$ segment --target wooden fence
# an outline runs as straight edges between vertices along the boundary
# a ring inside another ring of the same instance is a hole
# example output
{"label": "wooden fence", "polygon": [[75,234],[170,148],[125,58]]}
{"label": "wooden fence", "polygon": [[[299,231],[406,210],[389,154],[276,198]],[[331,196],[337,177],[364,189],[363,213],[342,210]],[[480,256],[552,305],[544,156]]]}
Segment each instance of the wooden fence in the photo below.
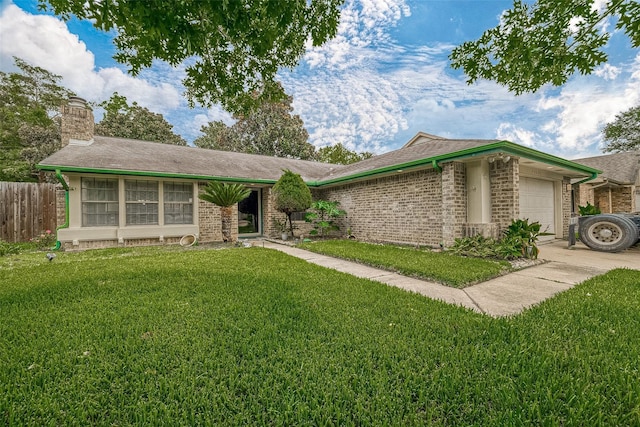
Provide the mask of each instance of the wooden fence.
{"label": "wooden fence", "polygon": [[9,242],[22,242],[27,241],[47,230],[55,231],[57,219],[56,214],[56,186],[52,184],[47,184],[12,182],[0,182],[0,239]]}

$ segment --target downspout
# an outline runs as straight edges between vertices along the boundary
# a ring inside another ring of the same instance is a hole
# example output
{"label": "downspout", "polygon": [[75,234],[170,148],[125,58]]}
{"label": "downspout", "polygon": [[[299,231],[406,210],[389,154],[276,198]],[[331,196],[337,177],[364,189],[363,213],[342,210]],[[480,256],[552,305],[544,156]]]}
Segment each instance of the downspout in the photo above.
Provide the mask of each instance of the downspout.
{"label": "downspout", "polygon": [[589,177],[574,183],[571,185],[579,185],[586,182],[597,178],[598,174],[599,173],[594,173]]}
{"label": "downspout", "polygon": [[[65,191],[65,222],[61,225],[56,227],[56,239],[58,234],[58,230],[70,227],[69,226],[69,187],[61,173],[62,172],[58,169],[55,170],[55,175],[58,180],[61,184]],[[61,247],[61,242],[57,238],[55,246],[51,250],[59,250]]]}
{"label": "downspout", "polygon": [[432,165],[433,169],[437,170],[440,173],[442,173],[442,169],[438,164],[436,159],[433,159],[432,161]]}

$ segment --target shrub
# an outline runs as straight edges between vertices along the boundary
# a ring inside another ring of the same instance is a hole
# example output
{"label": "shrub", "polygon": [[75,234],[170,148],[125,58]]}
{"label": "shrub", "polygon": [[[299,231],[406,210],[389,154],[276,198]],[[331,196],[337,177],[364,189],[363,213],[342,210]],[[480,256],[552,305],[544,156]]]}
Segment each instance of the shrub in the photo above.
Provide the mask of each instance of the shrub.
{"label": "shrub", "polygon": [[47,250],[51,249],[54,245],[56,241],[56,234],[50,230],[45,230],[37,236],[29,240],[36,245],[37,249],[42,250]]}
{"label": "shrub", "polygon": [[294,229],[291,217],[294,212],[302,212],[309,208],[312,204],[312,197],[311,192],[299,174],[294,173],[289,170],[284,170],[282,175],[273,187],[272,190],[274,197],[274,205],[277,210],[286,214],[290,227],[290,231],[293,236]]}
{"label": "shrub", "polygon": [[0,240],[0,256],[3,256],[17,254],[20,252],[20,245],[15,244],[7,242]]}
{"label": "shrub", "polygon": [[538,221],[530,223],[529,224],[528,219],[514,219],[509,227],[504,232],[504,238],[500,241],[512,247],[512,254],[518,248],[521,256],[515,256],[515,258],[522,257],[536,259],[538,255],[539,250],[536,244],[540,231],[541,225]]}
{"label": "shrub", "polygon": [[496,240],[478,235],[471,237],[456,239],[454,245],[448,250],[453,254],[465,256],[485,258],[496,258],[508,260],[520,258],[537,258],[539,251],[536,244],[540,230],[540,224],[537,222],[529,223],[527,219],[515,219],[508,228],[504,231],[503,236],[500,240]]}
{"label": "shrub", "polygon": [[455,255],[484,258],[499,258],[499,257],[496,251],[497,243],[494,239],[486,238],[480,234],[475,236],[455,239],[455,244],[448,250]]}
{"label": "shrub", "polygon": [[591,205],[589,201],[585,206],[580,206],[578,207],[579,211],[580,216],[594,215],[601,214],[601,210],[593,205]]}
{"label": "shrub", "polygon": [[336,225],[334,220],[346,214],[344,210],[339,209],[339,202],[335,201],[331,202],[323,200],[318,200],[311,205],[312,212],[307,213],[304,220],[313,224],[313,228],[310,232],[311,235],[317,235],[322,237],[333,231],[339,231],[339,226]]}

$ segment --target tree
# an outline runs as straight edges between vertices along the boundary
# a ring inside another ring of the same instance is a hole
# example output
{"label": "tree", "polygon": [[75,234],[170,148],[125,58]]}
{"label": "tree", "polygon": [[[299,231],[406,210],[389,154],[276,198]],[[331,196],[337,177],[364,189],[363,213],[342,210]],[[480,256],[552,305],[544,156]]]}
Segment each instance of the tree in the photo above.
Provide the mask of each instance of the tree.
{"label": "tree", "polygon": [[332,146],[328,146],[318,149],[316,156],[317,160],[322,162],[345,165],[354,163],[373,157],[373,153],[365,152],[359,153],[348,149],[341,143]]}
{"label": "tree", "polygon": [[339,231],[339,227],[334,221],[347,214],[345,213],[347,212],[339,208],[339,202],[337,201],[316,200],[312,205],[312,211],[306,214],[305,221],[313,224],[313,228],[309,234],[324,237],[333,231]]}
{"label": "tree", "polygon": [[307,142],[308,134],[301,118],[297,115],[292,115],[292,97],[288,96],[283,102],[266,102],[247,115],[235,115],[236,123],[229,127],[220,121],[212,122],[200,129],[204,134],[193,142],[198,147],[255,154],[308,160],[314,158],[315,152],[315,147]]}
{"label": "tree", "polygon": [[199,196],[200,199],[214,204],[220,207],[221,213],[221,218],[223,242],[232,242],[232,222],[233,206],[246,198],[250,195],[251,190],[240,184],[230,184],[210,181]]}
{"label": "tree", "polygon": [[283,95],[282,88],[275,83],[276,72],[281,68],[294,68],[308,45],[319,46],[336,35],[342,0],[282,0],[186,1],[164,0],[147,1],[133,0],[104,1],[67,0],[38,0],[40,9],[51,10],[67,21],[73,14],[80,19],[90,20],[96,28],[106,32],[117,30],[114,42],[117,52],[114,58],[119,62],[130,66],[130,72],[135,76],[143,69],[151,66],[154,60],[162,60],[173,66],[186,63],[186,77],[183,81],[189,101],[208,106],[219,101],[228,111],[239,111],[266,100],[280,99]]}
{"label": "tree", "polygon": [[272,189],[274,196],[274,205],[277,210],[286,214],[292,236],[293,234],[293,226],[291,217],[294,212],[300,212],[304,211],[310,207],[312,203],[312,196],[308,187],[304,182],[299,174],[296,174],[289,170],[284,170],[282,175]]}
{"label": "tree", "polygon": [[135,101],[130,107],[125,96],[120,96],[117,92],[112,95],[110,99],[99,104],[106,110],[103,119],[95,126],[95,133],[99,135],[143,140],[178,145],[187,145],[183,138],[172,131],[173,125],[167,122],[161,114],[152,112],[146,108],[139,106]]}
{"label": "tree", "polygon": [[74,95],[71,91],[60,85],[61,76],[52,73],[40,67],[32,66],[20,58],[14,57],[14,62],[19,71],[10,73],[0,72],[0,180],[13,181],[33,181],[43,178],[34,167],[37,163],[61,147],[60,136],[59,108],[68,97]]}
{"label": "tree", "polygon": [[504,13],[498,26],[488,30],[477,40],[464,43],[453,50],[449,57],[453,68],[458,69],[462,68],[468,77],[466,82],[470,84],[482,78],[496,81],[515,93],[534,92],[547,83],[559,86],[565,83],[569,77],[577,71],[583,74],[590,74],[599,65],[608,61],[608,56],[603,50],[610,37],[609,33],[601,29],[603,22],[610,18],[617,19],[616,29],[624,31],[630,38],[633,48],[640,46],[640,4],[635,0],[608,0],[603,9],[596,6],[602,2],[595,0],[540,0],[530,5],[521,0],[514,0],[513,8]]}
{"label": "tree", "polygon": [[616,152],[640,150],[640,106],[636,106],[622,113],[618,114],[613,122],[607,124],[602,131],[604,139],[608,144],[602,149],[605,152]]}

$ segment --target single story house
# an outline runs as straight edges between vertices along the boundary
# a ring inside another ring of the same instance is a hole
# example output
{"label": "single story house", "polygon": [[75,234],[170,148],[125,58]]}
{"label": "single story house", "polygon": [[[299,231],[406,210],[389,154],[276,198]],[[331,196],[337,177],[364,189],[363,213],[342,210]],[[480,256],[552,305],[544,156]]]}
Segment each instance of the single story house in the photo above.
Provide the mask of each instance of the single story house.
{"label": "single story house", "polygon": [[595,179],[599,170],[507,141],[444,138],[420,132],[402,148],[349,165],[340,165],[204,149],[93,135],[93,114],[81,98],[73,98],[62,109],[62,148],[39,164],[40,169],[54,172],[64,188],[60,196],[58,240],[66,250],[123,245],[174,243],[186,235],[195,235],[202,242],[221,241],[220,211],[216,206],[198,199],[198,195],[209,180],[243,183],[252,190],[251,196],[237,206],[237,237],[277,236],[273,220],[284,216],[273,207],[272,187],[285,168],[300,174],[316,198],[337,201],[347,213],[341,225],[362,240],[438,246],[452,244],[455,238],[479,234],[496,237],[517,217],[541,222],[544,231],[560,238],[567,238],[571,204],[571,181]]}
{"label": "single story house", "polygon": [[579,206],[585,206],[588,202],[600,209],[602,213],[623,213],[640,212],[640,151],[630,151],[573,160],[578,163],[603,171],[596,179],[577,185],[575,189],[575,203]]}

